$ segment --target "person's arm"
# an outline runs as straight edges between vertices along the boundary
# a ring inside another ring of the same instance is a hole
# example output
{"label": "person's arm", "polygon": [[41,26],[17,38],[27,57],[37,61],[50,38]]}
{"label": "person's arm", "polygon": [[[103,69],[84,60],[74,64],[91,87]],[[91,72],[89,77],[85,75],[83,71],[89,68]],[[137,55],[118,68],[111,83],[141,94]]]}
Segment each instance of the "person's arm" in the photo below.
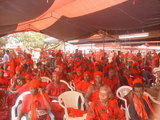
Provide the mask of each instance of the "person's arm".
{"label": "person's arm", "polygon": [[85,96],[85,104],[87,109],[88,109],[89,101],[90,101],[90,97],[93,92],[94,86],[92,84],[88,89]]}
{"label": "person's arm", "polygon": [[51,111],[52,109],[51,105],[47,99],[46,98],[41,88],[39,88],[39,91],[41,95],[46,106],[47,110]]}
{"label": "person's arm", "polygon": [[49,96],[50,98],[58,100],[58,97],[53,96]]}
{"label": "person's arm", "polygon": [[18,116],[16,120],[21,120],[21,118],[22,118],[24,114],[23,115],[22,111],[19,111],[19,112]]}
{"label": "person's arm", "polygon": [[112,101],[114,102],[111,104],[113,104],[112,108],[114,112],[114,116],[116,120],[126,120],[126,117],[123,111],[119,108],[118,103],[118,101],[116,99]]}
{"label": "person's arm", "polygon": [[96,114],[94,109],[95,109],[94,103],[92,103],[89,108],[87,114],[86,120],[96,120]]}
{"label": "person's arm", "polygon": [[142,119],[138,117],[137,112],[136,113],[134,105],[133,100],[130,104],[129,109],[129,113],[131,120],[142,120]]}

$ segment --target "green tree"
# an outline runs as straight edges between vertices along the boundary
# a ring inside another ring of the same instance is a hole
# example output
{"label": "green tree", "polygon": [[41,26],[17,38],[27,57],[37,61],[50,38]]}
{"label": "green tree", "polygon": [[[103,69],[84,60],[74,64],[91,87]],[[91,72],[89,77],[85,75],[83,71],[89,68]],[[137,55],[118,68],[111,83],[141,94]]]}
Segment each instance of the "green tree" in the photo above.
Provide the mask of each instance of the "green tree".
{"label": "green tree", "polygon": [[31,47],[36,48],[37,47],[42,48],[44,43],[44,39],[48,37],[49,36],[36,32],[22,32],[24,33],[20,33],[12,34],[11,36],[17,39],[18,39],[18,41],[23,43],[26,47]]}
{"label": "green tree", "polygon": [[8,37],[6,36],[2,36],[4,37],[0,37],[0,47],[2,47],[6,45],[7,43]]}

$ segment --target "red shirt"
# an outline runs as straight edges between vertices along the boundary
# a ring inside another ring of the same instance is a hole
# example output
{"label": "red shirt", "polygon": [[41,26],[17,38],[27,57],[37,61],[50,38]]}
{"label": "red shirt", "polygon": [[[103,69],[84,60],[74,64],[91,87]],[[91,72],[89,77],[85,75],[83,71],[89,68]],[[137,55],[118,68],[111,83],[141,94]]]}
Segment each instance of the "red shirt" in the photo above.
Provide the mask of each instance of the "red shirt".
{"label": "red shirt", "polygon": [[46,88],[47,92],[48,91],[50,92],[48,94],[52,96],[57,97],[62,93],[68,90],[68,86],[67,88],[66,84],[62,83],[60,83],[60,87],[56,88],[54,85],[54,83],[49,83]]}
{"label": "red shirt", "polygon": [[126,120],[126,119],[123,112],[118,106],[117,100],[115,99],[111,100],[109,100],[107,104],[107,106],[103,106],[100,101],[93,102],[89,107],[89,108],[86,120]]}
{"label": "red shirt", "polygon": [[[31,109],[32,100],[33,100],[35,96],[36,98],[36,108],[39,110],[47,110],[46,106],[41,95],[39,94],[38,94],[34,96],[31,94],[29,94],[25,96],[23,102],[22,100],[22,105],[21,110],[23,114],[24,112],[24,114],[29,112]],[[48,102],[50,102],[49,96],[45,93],[44,94],[44,95]]]}
{"label": "red shirt", "polygon": [[87,82],[83,80],[84,81],[79,81],[81,82],[77,83],[76,88],[76,90],[81,90],[79,91],[87,92],[88,88],[91,84],[92,83]]}

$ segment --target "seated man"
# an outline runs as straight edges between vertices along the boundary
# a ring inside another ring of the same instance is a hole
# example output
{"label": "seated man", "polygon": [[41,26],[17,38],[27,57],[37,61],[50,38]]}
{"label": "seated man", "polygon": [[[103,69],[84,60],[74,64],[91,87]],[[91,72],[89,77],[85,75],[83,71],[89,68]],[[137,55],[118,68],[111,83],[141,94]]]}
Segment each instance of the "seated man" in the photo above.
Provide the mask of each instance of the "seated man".
{"label": "seated man", "polygon": [[28,113],[29,117],[29,120],[48,120],[49,117],[47,113],[47,109],[49,111],[53,110],[52,109],[49,97],[47,94],[42,92],[42,89],[38,88],[40,87],[40,82],[37,80],[32,80],[29,84],[29,86],[31,94],[29,94],[25,96],[23,101],[22,102],[22,106],[19,114],[17,119],[20,120],[21,120],[21,118],[24,114]]}
{"label": "seated man", "polygon": [[111,99],[113,98],[112,95],[113,95],[111,90],[110,87],[106,86],[103,86],[100,88],[99,97],[100,100],[93,102],[91,104],[89,107],[89,108],[86,120],[126,120],[126,119],[123,112],[118,106],[117,100],[115,99]]}
{"label": "seated man", "polygon": [[132,120],[152,120],[153,116],[154,114],[155,116],[153,108],[150,102],[147,97],[143,95],[144,89],[143,85],[140,83],[135,83],[133,86],[133,97],[129,107],[129,111],[131,119]]}

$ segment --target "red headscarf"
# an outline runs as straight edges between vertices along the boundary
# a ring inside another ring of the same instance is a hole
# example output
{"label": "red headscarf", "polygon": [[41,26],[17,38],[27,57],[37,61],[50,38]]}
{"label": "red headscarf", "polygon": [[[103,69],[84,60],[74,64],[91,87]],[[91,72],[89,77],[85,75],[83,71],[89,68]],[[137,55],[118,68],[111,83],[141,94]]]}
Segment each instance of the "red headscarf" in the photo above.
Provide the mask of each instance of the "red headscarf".
{"label": "red headscarf", "polygon": [[102,77],[103,75],[103,73],[99,71],[98,71],[94,73],[94,77],[98,75]]}
{"label": "red headscarf", "polygon": [[86,72],[83,73],[85,74],[89,74],[87,75],[91,76],[91,72],[90,71],[86,71]]}
{"label": "red headscarf", "polygon": [[31,81],[30,80],[29,87],[32,88],[39,88],[40,86],[40,81],[39,81],[35,79]]}
{"label": "red headscarf", "polygon": [[83,70],[81,68],[77,68],[76,67],[75,72],[82,72]]}
{"label": "red headscarf", "polygon": [[22,71],[22,68],[18,66],[16,67],[16,71]]}
{"label": "red headscarf", "polygon": [[137,78],[133,80],[133,84],[138,83],[144,84],[143,83],[141,78]]}

